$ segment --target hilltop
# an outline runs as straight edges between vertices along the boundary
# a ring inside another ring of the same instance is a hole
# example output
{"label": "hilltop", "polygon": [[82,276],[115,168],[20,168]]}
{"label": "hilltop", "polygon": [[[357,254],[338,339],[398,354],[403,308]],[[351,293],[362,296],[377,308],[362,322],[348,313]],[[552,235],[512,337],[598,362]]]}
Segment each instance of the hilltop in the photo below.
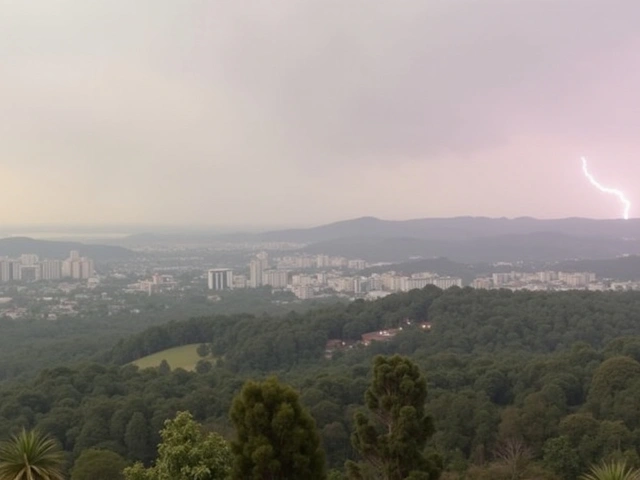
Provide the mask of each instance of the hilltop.
{"label": "hilltop", "polygon": [[131,251],[123,247],[116,246],[85,244],[77,242],[59,241],[40,240],[27,237],[10,237],[0,239],[0,256],[16,257],[25,253],[36,254],[42,258],[62,259],[67,258],[71,250],[75,250],[79,251],[81,255],[92,258],[97,261],[106,261],[121,260],[129,258],[135,254]]}

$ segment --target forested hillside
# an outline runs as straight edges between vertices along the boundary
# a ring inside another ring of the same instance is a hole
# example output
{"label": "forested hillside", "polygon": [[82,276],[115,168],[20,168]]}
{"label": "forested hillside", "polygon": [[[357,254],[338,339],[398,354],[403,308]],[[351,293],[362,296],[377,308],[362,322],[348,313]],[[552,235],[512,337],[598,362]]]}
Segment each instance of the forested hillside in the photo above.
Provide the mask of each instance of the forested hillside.
{"label": "forested hillside", "polygon": [[[123,341],[101,356],[103,362],[44,370],[33,381],[0,389],[0,432],[9,432],[20,426],[43,429],[59,440],[72,459],[91,447],[109,448],[131,461],[149,462],[154,456],[163,422],[181,410],[189,410],[198,421],[228,437],[231,433],[228,415],[232,399],[247,378],[259,379],[273,373],[296,388],[318,424],[329,467],[342,469],[346,459],[355,457],[350,441],[354,411],[364,403],[364,393],[370,381],[371,361],[375,355],[399,353],[413,360],[425,374],[428,382],[427,411],[433,417],[435,432],[429,446],[441,454],[449,474],[466,471],[466,478],[490,478],[494,461],[500,461],[505,445],[522,444],[529,464],[545,474],[536,478],[576,478],[593,463],[613,455],[640,467],[640,412],[636,406],[640,390],[640,293],[588,292],[544,293],[431,288],[386,297],[376,302],[353,302],[280,317],[246,315],[203,317],[156,327]],[[126,364],[135,359],[173,346],[201,342],[209,345],[217,361],[201,363],[195,373],[160,368],[141,371]],[[402,327],[395,337],[366,346],[357,342],[363,333]],[[346,343],[326,359],[325,347],[330,338]]]}
{"label": "forested hillside", "polygon": [[[194,295],[183,298],[169,298],[165,296],[133,296],[129,300],[138,313],[123,312],[112,315],[100,308],[80,317],[62,317],[55,321],[39,318],[14,320],[0,316],[0,382],[33,377],[43,368],[86,361],[103,361],[113,345],[121,340],[148,329],[141,337],[152,337],[153,326],[164,325],[168,322],[218,314],[261,313],[265,312],[274,315],[282,315],[293,310],[302,312],[323,304],[318,300],[294,301],[282,294],[275,294],[268,288],[250,290],[238,290],[227,292],[215,303],[209,302],[205,295]],[[168,344],[182,344],[179,337],[174,340],[168,340]]]}

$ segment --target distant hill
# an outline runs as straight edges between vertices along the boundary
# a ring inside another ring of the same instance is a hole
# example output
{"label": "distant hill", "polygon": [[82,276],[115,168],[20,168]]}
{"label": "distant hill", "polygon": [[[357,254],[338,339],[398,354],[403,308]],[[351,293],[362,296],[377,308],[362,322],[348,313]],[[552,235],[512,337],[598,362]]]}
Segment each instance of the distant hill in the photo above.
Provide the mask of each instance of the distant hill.
{"label": "distant hill", "polygon": [[640,241],[623,239],[596,237],[582,237],[552,232],[541,232],[526,234],[512,234],[452,240],[446,241],[415,238],[381,238],[351,237],[315,243],[307,246],[304,251],[311,254],[328,254],[375,261],[403,262],[416,257],[429,258],[446,257],[457,262],[475,263],[484,262],[557,262],[566,260],[589,259],[603,259],[628,254],[640,254]]}
{"label": "distant hill", "polygon": [[216,242],[279,242],[305,244],[356,238],[377,239],[415,239],[450,242],[466,240],[479,237],[495,237],[503,235],[523,235],[539,233],[554,233],[580,237],[585,237],[640,239],[640,219],[622,220],[598,220],[582,218],[574,218],[543,220],[527,217],[513,218],[464,217],[442,218],[427,218],[396,221],[379,219],[374,217],[362,217],[309,228],[276,230],[259,233],[238,232],[234,233],[197,232],[167,233],[141,233],[108,242],[110,244],[128,247],[157,244],[176,244],[200,246]]}
{"label": "distant hill", "polygon": [[310,228],[273,231],[252,235],[252,238],[264,241],[285,241],[305,243],[312,243],[354,237],[387,238],[411,238],[435,240],[462,240],[474,237],[494,237],[502,235],[523,235],[544,232],[557,233],[574,236],[584,236],[608,238],[640,238],[640,219],[622,220],[600,220],[580,218],[574,218],[543,220],[529,217],[522,217],[513,219],[478,217],[430,218],[397,221],[382,220],[374,217],[363,217]]}
{"label": "distant hill", "polygon": [[0,239],[0,256],[16,257],[22,254],[38,254],[41,258],[62,259],[67,258],[71,250],[78,250],[82,256],[86,256],[92,258],[97,261],[106,261],[123,260],[131,257],[135,254],[130,250],[118,246],[92,245],[75,242],[57,241],[39,240],[26,237],[11,237]]}

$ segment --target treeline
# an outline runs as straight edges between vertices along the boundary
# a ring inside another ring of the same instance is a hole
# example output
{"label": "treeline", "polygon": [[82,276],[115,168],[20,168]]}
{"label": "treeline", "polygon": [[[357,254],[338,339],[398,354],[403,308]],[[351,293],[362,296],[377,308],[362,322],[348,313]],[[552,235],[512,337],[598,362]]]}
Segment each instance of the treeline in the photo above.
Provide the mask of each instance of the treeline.
{"label": "treeline", "polygon": [[432,327],[428,336],[410,334],[399,335],[394,343],[405,354],[425,352],[431,354],[445,351],[462,354],[500,352],[548,353],[568,348],[576,342],[585,342],[595,348],[601,348],[615,337],[640,334],[640,324],[635,316],[640,309],[640,292],[538,292],[499,290],[451,289],[443,291],[432,286],[426,289],[391,295],[374,302],[358,301],[319,308],[302,313],[293,312],[279,317],[246,315],[203,317],[156,327],[121,342],[106,356],[108,360],[118,364],[125,364],[136,359],[168,348],[191,343],[210,343],[214,355],[224,359],[227,367],[236,372],[265,372],[289,368],[302,362],[319,362],[322,358],[327,340],[358,341],[364,333],[390,328],[406,327],[405,321],[430,323]]}
{"label": "treeline", "polygon": [[322,358],[327,340],[332,339],[359,341],[363,333],[397,327],[407,318],[426,322],[429,308],[433,301],[442,295],[442,290],[432,287],[424,290],[415,290],[405,294],[391,295],[375,302],[356,301],[349,304],[336,304],[307,311],[303,313],[293,312],[283,316],[276,317],[265,314],[261,316],[243,315],[203,317],[181,322],[174,322],[146,330],[140,334],[119,342],[105,358],[117,364],[125,364],[147,355],[173,347],[193,343],[210,343],[212,354],[224,358],[226,366],[234,371],[260,371],[264,372],[286,368],[304,361],[316,361]]}

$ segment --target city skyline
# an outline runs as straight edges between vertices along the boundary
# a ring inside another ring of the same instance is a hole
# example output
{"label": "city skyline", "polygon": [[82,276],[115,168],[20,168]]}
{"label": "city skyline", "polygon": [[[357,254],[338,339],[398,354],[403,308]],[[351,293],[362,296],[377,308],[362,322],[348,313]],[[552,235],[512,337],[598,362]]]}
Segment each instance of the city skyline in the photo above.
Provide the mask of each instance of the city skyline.
{"label": "city skyline", "polygon": [[640,99],[636,86],[640,80],[640,36],[634,20],[640,16],[640,3],[630,0],[483,1],[414,0],[371,4],[356,0],[337,3],[314,0],[242,4],[143,0],[134,11],[124,0],[91,4],[77,0],[4,3],[0,26],[8,40],[0,46],[2,85],[0,92],[0,175],[2,179],[0,225],[40,224],[315,225],[368,215],[390,219],[466,216],[562,218],[566,217],[617,218],[621,212],[617,200],[594,190],[581,174],[580,156],[588,156],[591,170],[601,183],[625,191],[634,205],[640,205],[634,181],[640,174],[638,139]]}

